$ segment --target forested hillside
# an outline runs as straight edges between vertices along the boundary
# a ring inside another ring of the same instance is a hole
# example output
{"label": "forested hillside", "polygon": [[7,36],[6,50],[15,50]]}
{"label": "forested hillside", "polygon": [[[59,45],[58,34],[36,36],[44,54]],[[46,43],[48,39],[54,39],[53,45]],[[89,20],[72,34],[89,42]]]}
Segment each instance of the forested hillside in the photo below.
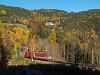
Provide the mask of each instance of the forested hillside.
{"label": "forested hillside", "polygon": [[[100,23],[99,21],[100,17],[100,9],[94,9],[86,11],[78,12],[79,13],[73,12],[68,12],[61,10],[52,9],[48,9],[32,10],[28,10],[23,8],[17,7],[8,6],[0,5],[1,14],[0,15],[0,20],[1,18],[2,22],[6,22],[10,23],[8,22],[14,23],[15,19],[16,21],[16,23],[20,23],[25,19],[30,20],[28,19],[32,19],[36,21],[42,21],[44,23],[48,21],[51,21],[52,22],[59,27],[61,26],[65,28],[64,30],[72,29],[74,28],[83,29],[84,25],[86,28],[93,28],[97,30],[100,30],[97,28],[100,28],[98,24]],[[6,15],[2,14],[2,10],[5,10],[6,12],[6,14],[4,14]]]}
{"label": "forested hillside", "polygon": [[[34,46],[34,51],[41,52],[51,52],[54,60],[57,60],[71,62],[83,63],[96,64],[100,64],[100,9],[94,9],[86,11],[76,12],[67,12],[62,10],[52,9],[46,9],[34,10],[30,10],[18,7],[14,7],[10,6],[0,5],[0,42],[1,40],[0,47],[0,60],[4,60],[3,61],[10,59],[12,53],[16,52],[15,53],[16,55],[20,54],[20,55],[28,49],[30,51],[32,51]],[[51,22],[55,25],[49,26],[51,25],[46,26],[45,23],[47,22]],[[5,60],[2,59],[2,54],[5,52],[6,53],[3,57],[5,57]],[[23,48],[25,48],[24,51],[21,52],[22,47]],[[5,51],[3,52],[2,49],[3,47]]]}

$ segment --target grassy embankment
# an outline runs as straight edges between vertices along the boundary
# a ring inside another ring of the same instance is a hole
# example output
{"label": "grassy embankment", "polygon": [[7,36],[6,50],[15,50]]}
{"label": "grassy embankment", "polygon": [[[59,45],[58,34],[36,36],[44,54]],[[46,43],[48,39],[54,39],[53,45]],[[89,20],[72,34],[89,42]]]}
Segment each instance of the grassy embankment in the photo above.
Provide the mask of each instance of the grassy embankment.
{"label": "grassy embankment", "polygon": [[10,60],[8,63],[8,66],[19,66],[20,65],[27,66],[31,64],[40,64],[40,63],[32,61],[31,60],[31,59],[24,58],[20,57],[14,57],[11,59]]}

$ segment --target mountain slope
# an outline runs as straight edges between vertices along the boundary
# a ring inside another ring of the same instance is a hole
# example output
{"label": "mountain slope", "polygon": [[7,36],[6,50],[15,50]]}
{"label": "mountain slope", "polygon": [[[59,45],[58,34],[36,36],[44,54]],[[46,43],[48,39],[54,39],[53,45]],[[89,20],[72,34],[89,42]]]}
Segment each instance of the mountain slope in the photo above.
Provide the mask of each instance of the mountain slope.
{"label": "mountain slope", "polygon": [[75,13],[77,12],[67,12],[62,10],[52,9],[45,9],[33,10],[29,10],[22,8],[18,7],[14,7],[10,6],[0,5],[0,11],[3,10],[7,11],[6,12],[6,14],[4,15],[0,13],[0,19],[3,21],[1,22],[14,23],[14,22],[16,18],[16,23],[22,23],[23,19],[27,19],[28,20],[33,19],[31,20],[42,22],[44,23],[50,21],[54,23],[57,27],[63,27],[65,31],[67,31],[71,29],[81,29],[83,30],[85,26],[86,29],[91,28],[97,31],[100,30],[100,16],[99,12],[100,14],[100,9],[94,9],[86,11],[79,12]]}

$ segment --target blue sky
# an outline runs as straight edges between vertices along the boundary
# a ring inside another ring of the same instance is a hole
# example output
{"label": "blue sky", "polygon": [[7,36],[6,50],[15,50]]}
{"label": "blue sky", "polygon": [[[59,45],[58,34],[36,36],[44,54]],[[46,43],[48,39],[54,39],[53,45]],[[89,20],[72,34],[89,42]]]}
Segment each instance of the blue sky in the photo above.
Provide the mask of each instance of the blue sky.
{"label": "blue sky", "polygon": [[15,6],[24,8],[29,9],[34,9],[32,10],[37,9],[45,8],[52,9],[57,9],[64,10],[70,12],[77,12],[93,9],[100,9],[100,0],[0,0],[0,4],[3,4],[9,6]]}

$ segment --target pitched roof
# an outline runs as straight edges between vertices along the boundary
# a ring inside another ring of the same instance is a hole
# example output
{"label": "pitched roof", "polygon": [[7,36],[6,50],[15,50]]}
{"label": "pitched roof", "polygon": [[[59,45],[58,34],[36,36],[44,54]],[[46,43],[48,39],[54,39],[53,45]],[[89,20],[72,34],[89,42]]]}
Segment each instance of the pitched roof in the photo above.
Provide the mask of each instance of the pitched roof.
{"label": "pitched roof", "polygon": [[45,25],[55,25],[51,22],[46,22]]}

